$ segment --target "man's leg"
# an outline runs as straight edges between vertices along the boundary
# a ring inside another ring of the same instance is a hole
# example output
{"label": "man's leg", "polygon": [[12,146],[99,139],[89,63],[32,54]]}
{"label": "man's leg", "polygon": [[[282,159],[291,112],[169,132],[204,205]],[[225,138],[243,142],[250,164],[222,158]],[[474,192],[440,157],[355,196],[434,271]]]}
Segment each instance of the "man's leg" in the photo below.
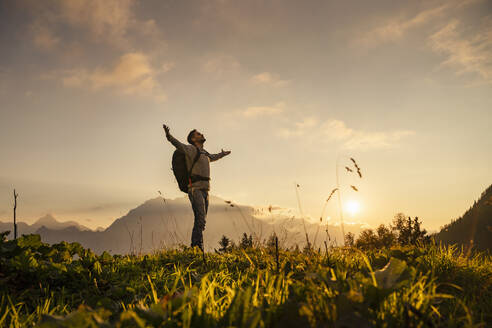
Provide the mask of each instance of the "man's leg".
{"label": "man's leg", "polygon": [[208,198],[204,194],[202,190],[193,190],[193,193],[190,193],[189,196],[192,206],[194,214],[194,224],[192,232],[191,241],[191,247],[198,246],[203,250],[203,231],[205,228],[205,220],[208,204]]}

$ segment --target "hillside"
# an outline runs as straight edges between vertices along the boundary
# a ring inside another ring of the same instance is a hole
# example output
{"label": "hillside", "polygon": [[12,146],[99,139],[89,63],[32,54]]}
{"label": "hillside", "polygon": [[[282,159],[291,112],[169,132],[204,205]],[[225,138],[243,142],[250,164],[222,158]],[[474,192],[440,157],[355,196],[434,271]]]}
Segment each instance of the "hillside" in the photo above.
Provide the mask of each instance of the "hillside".
{"label": "hillside", "polygon": [[476,249],[485,250],[492,250],[492,184],[482,193],[480,198],[458,219],[443,227],[440,232],[435,235],[436,240],[449,244],[469,245],[472,244]]}
{"label": "hillside", "polygon": [[348,248],[332,248],[327,251],[305,253],[280,249],[277,255],[272,248],[236,249],[221,254],[211,253],[204,254],[192,249],[163,251],[141,256],[112,256],[105,252],[99,256],[75,243],[71,244],[63,243],[51,246],[41,243],[39,235],[29,235],[13,241],[5,241],[0,234],[0,320],[0,327],[198,327],[202,328],[223,327],[294,327],[299,328],[322,327],[490,327],[492,323],[492,263],[489,255],[479,254],[470,257],[457,248],[433,246],[376,249],[363,252]]}

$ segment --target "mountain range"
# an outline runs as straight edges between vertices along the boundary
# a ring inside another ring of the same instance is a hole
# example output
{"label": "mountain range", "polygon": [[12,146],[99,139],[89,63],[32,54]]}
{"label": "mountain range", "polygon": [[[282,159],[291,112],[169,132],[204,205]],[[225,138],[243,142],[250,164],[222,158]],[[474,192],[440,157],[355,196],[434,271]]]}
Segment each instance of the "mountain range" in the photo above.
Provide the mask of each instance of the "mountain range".
{"label": "mountain range", "polygon": [[[103,230],[94,231],[75,222],[58,222],[52,215],[47,215],[30,225],[22,222],[18,223],[18,235],[35,233],[40,235],[43,241],[51,244],[63,241],[80,243],[98,253],[105,251],[115,254],[150,252],[165,247],[174,247],[181,244],[189,245],[193,223],[193,214],[187,197],[172,199],[158,197],[146,201],[123,216],[115,220],[110,226]],[[243,232],[253,236],[254,240],[265,241],[274,231],[278,237],[280,245],[286,247],[297,245],[302,248],[306,243],[306,233],[312,245],[323,248],[325,240],[328,246],[340,244],[343,239],[340,226],[328,224],[326,222],[316,223],[302,218],[292,210],[280,207],[256,207],[236,204],[211,195],[204,237],[204,247],[209,251],[219,247],[218,242],[223,234],[238,244]],[[363,224],[345,224],[345,232],[351,232],[357,235],[363,229],[367,227]],[[0,231],[13,230],[12,223],[0,222]]]}
{"label": "mountain range", "polygon": [[[49,229],[56,230],[62,230],[66,228],[73,227],[80,231],[87,231],[91,230],[91,229],[78,223],[74,221],[69,221],[61,222],[55,219],[52,214],[48,214],[38,219],[35,223],[30,225],[24,222],[18,222],[17,225],[18,235],[25,234],[29,234],[36,233],[40,228],[45,227]],[[13,222],[0,222],[0,231],[10,231],[9,238],[13,237]]]}
{"label": "mountain range", "polygon": [[[174,247],[181,244],[189,245],[193,223],[193,214],[187,198],[166,199],[158,197],[146,201],[112,223],[109,227],[92,230],[74,221],[60,222],[49,213],[30,225],[23,222],[18,222],[18,235],[35,233],[40,235],[43,241],[51,244],[63,241],[80,243],[85,247],[90,248],[97,253],[107,251],[114,254],[145,253],[168,247]],[[291,247],[297,244],[302,248],[306,243],[306,233],[313,246],[324,248],[324,241],[329,245],[339,245],[343,239],[340,226],[336,224],[329,224],[325,221],[317,223],[302,218],[293,210],[276,206],[258,207],[236,204],[214,196],[210,196],[210,203],[204,235],[204,243],[206,250],[210,251],[218,247],[218,241],[224,235],[238,243],[244,233],[251,234],[256,241],[265,241],[274,231],[278,237],[280,245],[284,247]],[[484,191],[479,199],[459,218],[446,225],[437,233],[433,235],[435,239],[447,244],[473,245],[478,250],[492,249],[492,184]],[[357,236],[367,226],[363,224],[345,224],[345,233],[352,232]],[[0,231],[10,230],[9,238],[13,237],[13,222],[0,222]]]}

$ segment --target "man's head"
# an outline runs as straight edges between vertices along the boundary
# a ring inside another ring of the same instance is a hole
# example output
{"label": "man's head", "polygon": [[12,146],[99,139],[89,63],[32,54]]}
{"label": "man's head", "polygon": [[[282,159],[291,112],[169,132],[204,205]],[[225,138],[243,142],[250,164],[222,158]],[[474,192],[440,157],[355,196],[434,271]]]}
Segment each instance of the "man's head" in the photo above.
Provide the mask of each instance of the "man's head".
{"label": "man's head", "polygon": [[188,143],[192,144],[193,145],[199,144],[203,144],[206,140],[203,134],[202,134],[195,129],[193,129],[188,135],[187,139]]}

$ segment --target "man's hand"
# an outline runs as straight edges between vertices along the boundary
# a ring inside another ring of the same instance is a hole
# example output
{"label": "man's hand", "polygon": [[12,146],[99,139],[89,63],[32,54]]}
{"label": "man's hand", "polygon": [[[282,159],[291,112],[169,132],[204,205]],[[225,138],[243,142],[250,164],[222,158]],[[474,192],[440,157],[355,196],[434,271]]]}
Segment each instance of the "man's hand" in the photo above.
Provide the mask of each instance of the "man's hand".
{"label": "man's hand", "polygon": [[170,129],[167,125],[163,124],[163,128],[165,132],[166,136],[166,137],[170,135]]}
{"label": "man's hand", "polygon": [[232,152],[230,151],[224,151],[222,148],[221,150],[221,154],[224,156],[228,155]]}

